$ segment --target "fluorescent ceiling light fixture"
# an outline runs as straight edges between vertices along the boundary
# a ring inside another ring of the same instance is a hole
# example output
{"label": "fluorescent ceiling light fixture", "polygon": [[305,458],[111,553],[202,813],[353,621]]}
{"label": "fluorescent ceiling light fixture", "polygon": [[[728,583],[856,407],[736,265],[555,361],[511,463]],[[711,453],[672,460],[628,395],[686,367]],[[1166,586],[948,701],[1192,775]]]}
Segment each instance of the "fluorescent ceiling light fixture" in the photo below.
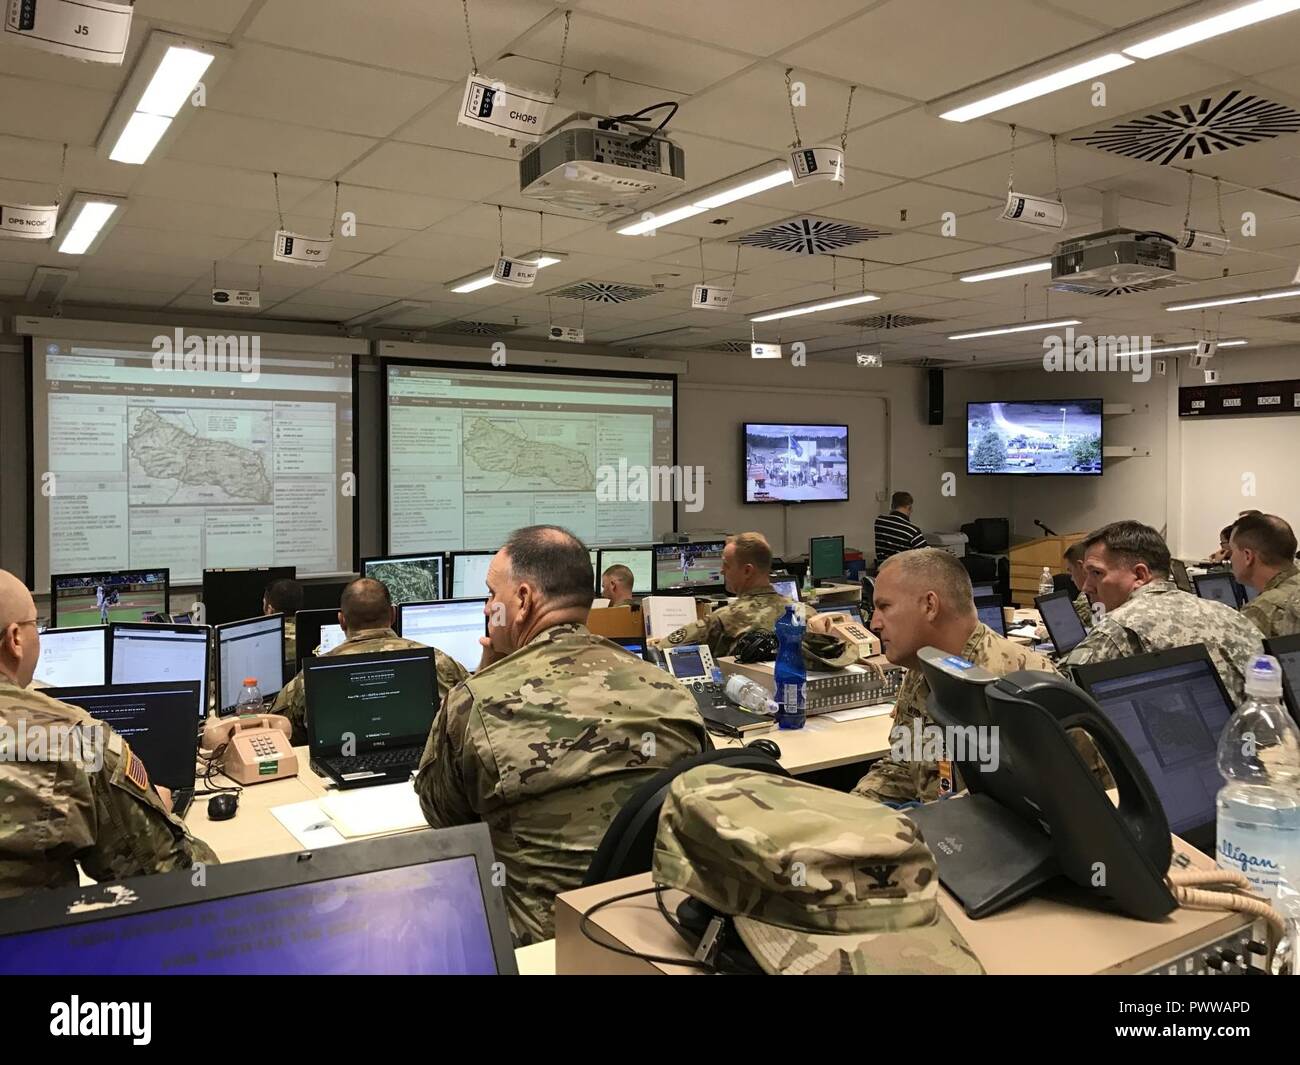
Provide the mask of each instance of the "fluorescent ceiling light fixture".
{"label": "fluorescent ceiling light fixture", "polygon": [[[1148,354],[1164,354],[1198,350],[1199,343],[1193,342],[1183,344],[1159,346],[1146,349]],[[1248,344],[1247,339],[1232,339],[1220,340],[1216,343],[1219,348],[1228,347],[1244,346]]]}
{"label": "fluorescent ceiling light fixture", "polygon": [[667,201],[634,216],[626,216],[609,224],[608,229],[627,236],[641,235],[748,197],[792,182],[788,161],[776,159]]}
{"label": "fluorescent ceiling light fixture", "polygon": [[1300,9],[1300,0],[1258,0],[1258,2],[1238,6],[1217,15],[1203,19],[1123,48],[1124,53],[1140,59],[1148,59]]}
{"label": "fluorescent ceiling light fixture", "polygon": [[[494,263],[492,267],[482,271],[478,271],[447,283],[444,287],[455,293],[464,294],[480,290],[496,283],[493,278]],[[539,270],[563,261],[564,257],[558,253],[540,250],[535,250],[523,255],[513,257],[536,264]]]}
{"label": "fluorescent ceiling light fixture", "polygon": [[748,319],[753,323],[758,323],[819,312],[879,300],[881,296],[863,292],[852,296],[799,304],[762,313]]}
{"label": "fluorescent ceiling light fixture", "polygon": [[78,255],[85,254],[97,247],[102,238],[116,221],[121,207],[126,202],[119,197],[77,193],[72,198],[65,225],[61,224],[63,234],[57,250],[60,254]]}
{"label": "fluorescent ceiling light fixture", "polygon": [[1169,311],[1194,310],[1222,306],[1285,298],[1300,297],[1300,287],[1290,287],[1243,293],[1230,296],[1166,304],[1164,310]]}
{"label": "fluorescent ceiling light fixture", "polygon": [[100,135],[97,149],[114,161],[136,165],[144,163],[166,137],[187,120],[193,108],[187,106],[199,82],[210,88],[228,61],[231,50],[227,46],[154,30],[146,40],[133,70],[121,91]]}
{"label": "fluorescent ceiling light fixture", "polygon": [[978,272],[958,275],[958,280],[969,283],[980,282],[1048,270],[1052,269],[1050,260],[1028,263],[994,268]]}
{"label": "fluorescent ceiling light fixture", "polygon": [[965,122],[1103,75],[1133,64],[1133,60],[1116,51],[1021,83],[1006,90],[985,96],[970,103],[942,112],[939,117],[954,122]]}
{"label": "fluorescent ceiling light fixture", "polygon": [[1013,325],[994,327],[988,329],[951,335],[946,338],[949,340],[956,340],[973,339],[1001,335],[1044,330],[1052,328],[1070,326],[1082,324],[1081,320],[1072,318],[1057,320],[1025,323]]}

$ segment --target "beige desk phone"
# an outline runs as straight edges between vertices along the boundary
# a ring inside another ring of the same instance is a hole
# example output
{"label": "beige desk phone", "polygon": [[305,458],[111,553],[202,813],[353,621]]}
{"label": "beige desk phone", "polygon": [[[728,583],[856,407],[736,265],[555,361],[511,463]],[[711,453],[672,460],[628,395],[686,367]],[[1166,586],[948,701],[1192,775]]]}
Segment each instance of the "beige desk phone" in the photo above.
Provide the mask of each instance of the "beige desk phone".
{"label": "beige desk phone", "polygon": [[241,785],[249,785],[289,777],[296,777],[298,773],[298,758],[291,745],[292,726],[288,719],[280,715],[260,714],[209,721],[204,728],[202,746],[205,751],[215,751],[224,744],[226,748],[221,757],[222,770],[226,775]]}
{"label": "beige desk phone", "polygon": [[811,630],[825,633],[834,636],[848,645],[857,648],[860,660],[881,654],[881,646],[879,640],[860,622],[847,613],[829,611],[809,619],[809,626]]}

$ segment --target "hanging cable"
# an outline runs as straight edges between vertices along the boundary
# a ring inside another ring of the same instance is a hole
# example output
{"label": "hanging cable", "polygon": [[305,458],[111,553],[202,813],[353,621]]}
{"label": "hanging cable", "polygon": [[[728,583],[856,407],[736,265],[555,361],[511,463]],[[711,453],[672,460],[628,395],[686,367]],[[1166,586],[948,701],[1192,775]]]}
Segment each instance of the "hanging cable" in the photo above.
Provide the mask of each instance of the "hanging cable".
{"label": "hanging cable", "polygon": [[790,75],[792,74],[794,68],[790,67],[785,70],[785,80],[787,95],[789,101],[790,111],[794,135],[793,148],[797,148],[801,147],[801,138],[798,127],[793,98],[793,89]]}
{"label": "hanging cable", "polygon": [[847,101],[843,127],[840,139],[840,144],[842,156],[846,156],[847,152],[847,138],[849,130],[850,117],[853,98],[856,86],[850,84]]}
{"label": "hanging cable", "polygon": [[331,223],[329,239],[333,240],[335,236],[335,230],[339,216],[339,209],[341,182],[337,180],[335,182],[335,193],[333,211],[331,219]]}
{"label": "hanging cable", "polygon": [[275,195],[275,200],[278,219],[278,227],[281,231],[285,229],[284,219],[281,205],[279,184],[278,179],[278,172],[273,172],[273,180]]}
{"label": "hanging cable", "polygon": [[1056,200],[1062,202],[1059,173],[1058,154],[1058,147],[1056,134],[1051,134],[1052,161],[1054,177]]}
{"label": "hanging cable", "polygon": [[837,288],[837,257],[833,254],[829,257],[831,258],[832,272],[832,291],[835,292]]}
{"label": "hanging cable", "polygon": [[1190,229],[1190,220],[1193,196],[1194,176],[1194,171],[1188,170],[1188,183],[1185,215],[1183,223],[1184,232]]}
{"label": "hanging cable", "polygon": [[1226,235],[1227,231],[1224,223],[1222,197],[1221,182],[1220,178],[1216,177],[1215,179],[1216,200],[1219,232]]}
{"label": "hanging cable", "polygon": [[706,284],[707,282],[705,268],[705,262],[703,246],[704,242],[702,236],[699,240],[699,253],[701,273],[701,284]]}
{"label": "hanging cable", "polygon": [[62,155],[58,182],[56,190],[55,206],[59,206],[62,202],[68,150],[68,144],[65,142],[62,146]]}
{"label": "hanging cable", "polygon": [[540,260],[546,248],[544,237],[544,212],[538,211],[539,221],[539,244],[538,251]]}
{"label": "hanging cable", "polygon": [[477,75],[479,70],[473,46],[472,39],[468,6],[468,0],[462,0],[466,38],[471,60],[472,74]]}
{"label": "hanging cable", "polygon": [[733,290],[735,289],[738,279],[742,244],[738,240],[737,244],[735,264],[733,272],[732,285]]}
{"label": "hanging cable", "polygon": [[1014,191],[1016,138],[1016,134],[1017,126],[1013,122],[1010,126],[1010,154],[1009,163],[1008,192]]}
{"label": "hanging cable", "polygon": [[564,15],[564,25],[561,52],[553,92],[553,98],[557,100],[561,91],[564,66],[570,29],[571,10],[565,10]]}
{"label": "hanging cable", "polygon": [[503,216],[503,206],[497,205],[498,215],[499,256],[504,258],[504,239]]}

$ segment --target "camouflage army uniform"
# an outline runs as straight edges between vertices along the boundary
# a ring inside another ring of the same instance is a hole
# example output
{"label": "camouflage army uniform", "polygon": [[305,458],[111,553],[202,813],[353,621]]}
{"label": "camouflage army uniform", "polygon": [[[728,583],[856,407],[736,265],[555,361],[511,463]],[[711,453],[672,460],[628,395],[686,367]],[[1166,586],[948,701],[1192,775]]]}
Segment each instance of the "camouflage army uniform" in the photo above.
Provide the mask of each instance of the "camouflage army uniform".
{"label": "camouflage army uniform", "polygon": [[1256,599],[1243,607],[1241,613],[1255,625],[1265,637],[1276,637],[1300,633],[1300,569],[1292,562],[1279,571],[1265,586]]}
{"label": "camouflage army uniform", "polygon": [[[426,645],[401,638],[391,628],[360,630],[323,656],[377,653],[413,649],[426,649]],[[271,712],[286,716],[293,725],[292,743],[297,747],[308,743],[306,728],[306,694],[303,674],[299,673],[279,694]],[[451,657],[435,649],[435,665],[441,696],[445,694],[468,676],[463,667]]]}
{"label": "camouflage army uniform", "polygon": [[295,662],[297,659],[296,649],[297,645],[296,622],[296,617],[285,617],[285,648],[284,653],[286,662]]}
{"label": "camouflage army uniform", "polygon": [[670,788],[659,818],[652,875],[657,886],[681,890],[716,911],[731,916],[739,937],[764,972],[775,975],[841,975],[980,974],[984,970],[973,951],[940,908],[935,861],[912,820],[870,800],[779,775],[721,765],[701,765],[677,776]]}
{"label": "camouflage army uniform", "polygon": [[1073,601],[1073,605],[1076,613],[1085,627],[1086,628],[1091,628],[1094,622],[1094,617],[1091,604],[1085,593],[1080,592]]}
{"label": "camouflage army uniform", "polygon": [[[793,601],[782,596],[770,584],[740,593],[735,602],[715,610],[702,619],[681,627],[666,637],[666,644],[707,644],[715,658],[732,654],[736,642],[744,633],[754,630],[774,631],[776,623]],[[806,608],[794,603],[801,616],[806,617]]]}
{"label": "camouflage army uniform", "polygon": [[[216,864],[216,857],[207,845],[191,836],[181,821],[168,813],[139,760],[121,736],[79,709],[0,678],[0,899],[39,889],[73,886],[78,883],[77,863],[96,881],[108,881],[190,867],[195,862]],[[62,752],[42,761],[19,761],[18,737],[38,728],[44,733],[67,727],[93,731],[99,742],[81,752]]]}
{"label": "camouflage army uniform", "polygon": [[709,748],[705,727],[692,696],[671,676],[578,624],[560,624],[543,631],[525,646],[479,671],[451,692],[434,723],[415,784],[428,823],[437,828],[481,821],[489,826],[497,859],[506,866],[505,899],[513,933],[521,944],[552,938],[554,895],[579,886],[610,822],[633,792],[650,777],[678,759]]}
{"label": "camouflage army uniform", "polygon": [[[853,789],[854,793],[869,798],[888,802],[932,801],[944,794],[953,794],[964,788],[954,765],[924,761],[897,761],[887,755],[878,760]],[[1040,671],[1059,676],[1059,671],[1047,657],[998,635],[982,623],[978,623],[958,655],[1000,676],[1021,670]],[[898,728],[914,733],[913,719],[920,718],[921,728],[933,722],[926,708],[930,690],[921,669],[909,669],[896,697],[891,738]],[[1089,737],[1077,730],[1071,730],[1071,736],[1085,761],[1104,783],[1110,782],[1099,754]]]}
{"label": "camouflage army uniform", "polygon": [[1137,588],[1123,605],[1105,613],[1084,639],[1060,661],[1063,666],[1074,666],[1204,643],[1233,702],[1239,706],[1244,700],[1244,671],[1249,657],[1264,653],[1260,633],[1246,618],[1228,606],[1181,591],[1170,580],[1157,580]]}

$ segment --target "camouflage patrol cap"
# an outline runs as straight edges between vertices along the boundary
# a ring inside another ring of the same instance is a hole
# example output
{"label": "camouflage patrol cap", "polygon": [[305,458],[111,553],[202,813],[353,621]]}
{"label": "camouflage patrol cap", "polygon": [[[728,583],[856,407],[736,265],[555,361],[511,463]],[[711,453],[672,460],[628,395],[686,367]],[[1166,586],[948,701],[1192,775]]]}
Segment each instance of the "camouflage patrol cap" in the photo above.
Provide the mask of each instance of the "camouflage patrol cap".
{"label": "camouflage patrol cap", "polygon": [[936,866],[915,825],[902,814],[864,797],[837,792],[787,777],[706,764],[682,773],[673,782],[660,815],[652,875],[657,885],[681,890],[718,911],[730,915],[747,949],[769,974],[981,974],[984,968],[939,906]]}

